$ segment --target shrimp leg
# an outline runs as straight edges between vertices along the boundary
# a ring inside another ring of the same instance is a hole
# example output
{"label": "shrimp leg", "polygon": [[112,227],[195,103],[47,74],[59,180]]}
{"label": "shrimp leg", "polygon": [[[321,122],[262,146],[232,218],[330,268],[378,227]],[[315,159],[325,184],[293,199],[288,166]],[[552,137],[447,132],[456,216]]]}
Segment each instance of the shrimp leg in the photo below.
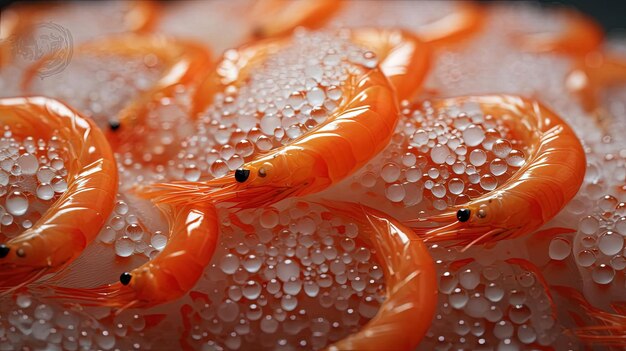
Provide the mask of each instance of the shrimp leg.
{"label": "shrimp leg", "polygon": [[10,125],[16,136],[29,136],[50,137],[56,130],[62,139],[66,141],[71,161],[67,167],[68,171],[67,190],[43,215],[33,226],[0,246],[0,288],[7,288],[30,283],[45,272],[55,272],[79,256],[85,247],[96,237],[112,210],[118,185],[117,170],[112,151],[103,134],[89,120],[57,101],[41,97],[0,99],[0,118],[4,124]]}
{"label": "shrimp leg", "polygon": [[512,130],[529,148],[529,155],[523,166],[499,188],[483,195],[463,205],[454,207],[442,214],[413,221],[416,232],[428,241],[453,240],[465,245],[518,237],[532,232],[556,215],[574,196],[582,184],[586,167],[585,155],[579,140],[569,126],[557,115],[538,102],[514,96],[500,95],[465,97],[440,100],[434,106],[458,105],[465,103],[474,103],[479,105],[484,113],[504,119],[510,126]]}
{"label": "shrimp leg", "polygon": [[379,350],[391,347],[400,350],[414,350],[428,330],[437,304],[437,280],[433,260],[425,246],[420,239],[413,235],[411,229],[381,212],[357,204],[328,202],[323,204],[335,213],[353,219],[358,223],[364,235],[375,250],[386,276],[387,298],[381,306],[377,315],[364,327],[360,331],[329,346],[327,350]]}
{"label": "shrimp leg", "polygon": [[128,272],[122,273],[118,282],[94,288],[42,287],[46,289],[52,289],[52,297],[72,301],[78,301],[84,305],[116,307],[122,309],[134,307],[150,307],[171,301],[183,296],[192,288],[201,276],[206,266],[210,261],[216,247],[219,229],[217,214],[214,206],[209,203],[176,207],[169,207],[164,210],[168,218],[170,230],[170,239],[163,251],[150,261]]}

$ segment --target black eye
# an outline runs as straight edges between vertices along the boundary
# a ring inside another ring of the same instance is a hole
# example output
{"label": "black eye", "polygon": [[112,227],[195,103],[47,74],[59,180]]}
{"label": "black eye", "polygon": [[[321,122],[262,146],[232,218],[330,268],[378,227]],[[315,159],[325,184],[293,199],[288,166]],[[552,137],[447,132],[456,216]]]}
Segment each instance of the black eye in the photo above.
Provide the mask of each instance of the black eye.
{"label": "black eye", "polygon": [[116,131],[121,127],[120,122],[111,120],[113,121],[109,121],[109,126],[112,131]]}
{"label": "black eye", "polygon": [[128,285],[130,282],[132,277],[130,273],[126,272],[125,272],[120,275],[120,282],[124,285]]}
{"label": "black eye", "polygon": [[245,182],[248,178],[250,174],[250,170],[240,168],[235,171],[235,178],[237,182]]}
{"label": "black eye", "polygon": [[10,248],[3,244],[1,245],[0,246],[0,258],[3,258],[7,256],[10,251]]}
{"label": "black eye", "polygon": [[470,219],[471,211],[468,209],[461,209],[457,211],[457,216],[456,214],[457,219],[461,222],[465,222],[469,220]]}

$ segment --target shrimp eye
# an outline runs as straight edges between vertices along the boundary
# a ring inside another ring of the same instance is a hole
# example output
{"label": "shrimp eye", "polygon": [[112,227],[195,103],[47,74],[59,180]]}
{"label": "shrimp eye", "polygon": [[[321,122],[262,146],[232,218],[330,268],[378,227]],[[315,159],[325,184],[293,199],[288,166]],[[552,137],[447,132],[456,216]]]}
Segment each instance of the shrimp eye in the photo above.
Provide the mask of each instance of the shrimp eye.
{"label": "shrimp eye", "polygon": [[126,272],[125,272],[120,275],[120,282],[124,285],[128,285],[130,282],[132,277],[130,273]]}
{"label": "shrimp eye", "polygon": [[10,248],[3,244],[1,245],[0,246],[0,258],[3,258],[7,256],[10,251]]}
{"label": "shrimp eye", "polygon": [[469,220],[470,219],[471,211],[468,209],[461,209],[457,211],[457,216],[456,214],[457,219],[461,222],[465,222]]}
{"label": "shrimp eye", "polygon": [[268,174],[267,173],[266,169],[262,167],[262,168],[259,169],[258,173],[259,177],[264,177]]}
{"label": "shrimp eye", "polygon": [[235,171],[235,177],[236,181],[241,183],[246,181],[248,178],[250,174],[250,170],[240,168]]}
{"label": "shrimp eye", "polygon": [[109,128],[113,131],[117,131],[120,127],[121,126],[120,122],[116,121],[109,121]]}

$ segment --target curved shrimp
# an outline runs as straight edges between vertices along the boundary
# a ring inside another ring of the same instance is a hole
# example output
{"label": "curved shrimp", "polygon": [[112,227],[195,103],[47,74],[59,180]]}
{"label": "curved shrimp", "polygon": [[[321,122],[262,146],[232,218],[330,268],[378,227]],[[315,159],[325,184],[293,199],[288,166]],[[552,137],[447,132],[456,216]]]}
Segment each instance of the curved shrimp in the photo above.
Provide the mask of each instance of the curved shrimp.
{"label": "curved shrimp", "polygon": [[257,38],[266,38],[286,34],[298,26],[315,29],[321,26],[340,7],[340,2],[336,0],[310,0],[296,1],[274,0],[264,0],[256,3],[252,11],[255,15],[252,16],[254,22],[253,27],[253,36]]}
{"label": "curved shrimp", "polygon": [[604,39],[604,34],[600,25],[591,18],[578,12],[571,10],[561,10],[566,23],[563,32],[549,33],[542,32],[538,33],[527,33],[514,35],[513,39],[522,46],[524,50],[541,53],[555,53],[573,56],[582,56],[597,49],[602,43]]}
{"label": "curved shrimp", "polygon": [[386,276],[387,297],[376,316],[359,331],[329,346],[327,350],[378,350],[389,348],[391,344],[395,350],[414,350],[428,330],[437,304],[437,278],[433,261],[427,249],[420,239],[412,235],[411,229],[381,212],[355,204],[341,203],[323,203],[327,208],[338,214],[355,220],[360,226],[364,237],[375,250]]}
{"label": "curved shrimp", "polygon": [[[287,197],[318,192],[341,180],[361,167],[386,146],[392,135],[399,117],[393,90],[380,68],[368,69],[359,77],[352,75],[343,92],[346,102],[324,122],[287,145],[276,148],[247,162],[230,177],[219,178],[203,182],[176,182],[169,184],[159,184],[138,189],[145,197],[158,197],[157,201],[170,202],[204,201],[209,199],[220,202],[234,202],[236,207],[248,208],[276,202]],[[217,68],[222,74],[222,84],[245,81],[247,71],[254,63],[283,45],[281,41],[269,41],[253,47],[248,47],[236,54],[239,60],[232,61],[226,60]],[[211,90],[207,88],[206,93],[211,95]],[[215,93],[215,84],[210,86]]]}
{"label": "curved shrimp", "polygon": [[[157,82],[150,88],[131,101],[118,113],[116,118],[112,121],[106,135],[116,152],[121,152],[137,150],[138,146],[137,134],[145,133],[149,113],[162,99],[173,98],[181,86],[192,91],[211,66],[210,54],[203,45],[193,42],[173,39],[158,35],[143,35],[128,34],[110,37],[82,44],[77,50],[77,54],[104,55],[113,55],[127,57],[143,57],[147,55],[155,55],[164,68],[163,73]],[[31,84],[39,69],[48,60],[44,57],[29,68],[25,73],[22,85],[23,90],[28,91]]]}
{"label": "curved shrimp", "polygon": [[452,240],[467,245],[517,237],[534,231],[553,217],[570,201],[577,192],[582,183],[586,167],[585,155],[579,140],[571,129],[561,118],[538,102],[514,96],[500,95],[452,98],[435,102],[434,106],[458,105],[464,103],[476,103],[481,107],[484,113],[502,117],[511,124],[511,128],[529,147],[529,155],[526,163],[499,188],[483,195],[463,205],[453,207],[442,214],[411,221],[412,223],[429,222],[426,226],[416,225],[416,232],[428,241]]}
{"label": "curved shrimp", "polygon": [[170,239],[164,250],[153,259],[129,272],[122,273],[119,282],[98,287],[85,289],[78,288],[52,287],[52,297],[74,301],[78,301],[84,305],[116,307],[122,309],[134,307],[150,307],[171,301],[183,296],[194,286],[203,273],[206,266],[210,261],[216,247],[219,229],[217,214],[214,206],[210,202],[178,207],[167,208],[165,212],[168,218],[170,230]]}
{"label": "curved shrimp", "polygon": [[0,118],[4,124],[9,124],[17,136],[51,136],[55,130],[66,142],[71,161],[67,166],[68,172],[67,190],[43,215],[33,226],[0,246],[0,286],[4,288],[26,284],[33,281],[45,273],[57,271],[80,255],[86,245],[93,241],[113,209],[118,183],[116,163],[109,145],[100,130],[89,120],[57,101],[41,97],[5,99],[0,100]]}

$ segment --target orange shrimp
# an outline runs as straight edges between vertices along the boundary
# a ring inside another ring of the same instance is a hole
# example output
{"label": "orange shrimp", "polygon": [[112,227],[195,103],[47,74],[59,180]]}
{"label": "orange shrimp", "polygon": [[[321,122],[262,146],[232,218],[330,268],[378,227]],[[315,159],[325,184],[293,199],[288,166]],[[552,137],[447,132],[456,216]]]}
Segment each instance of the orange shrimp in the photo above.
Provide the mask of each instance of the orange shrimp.
{"label": "orange shrimp", "polygon": [[57,101],[41,97],[5,99],[0,100],[0,118],[4,124],[10,125],[15,135],[50,137],[56,131],[62,139],[66,140],[71,161],[68,165],[67,191],[54,203],[32,227],[0,246],[0,287],[8,288],[29,283],[46,273],[57,271],[80,255],[86,245],[93,241],[113,209],[118,183],[116,163],[109,145],[100,130],[89,120]]}
{"label": "orange shrimp", "polygon": [[255,38],[265,38],[287,34],[296,27],[300,26],[312,29],[319,28],[339,8],[340,2],[337,0],[305,0],[299,1],[277,0],[264,0],[256,3],[255,8],[251,11],[255,14],[252,16],[254,23],[253,28],[253,34]]}
{"label": "orange shrimp", "polygon": [[[143,57],[147,55],[156,55],[161,64],[165,66],[163,74],[157,82],[149,89],[138,96],[119,112],[115,122],[107,132],[107,137],[116,152],[138,151],[143,149],[137,145],[144,141],[141,137],[138,141],[137,135],[145,133],[148,115],[152,108],[165,98],[173,98],[176,92],[181,86],[193,90],[211,66],[210,53],[200,44],[193,42],[173,39],[158,35],[143,35],[127,34],[118,36],[109,37],[84,44],[77,49],[77,54],[106,55],[112,55],[128,57]],[[44,57],[26,70],[22,84],[23,89],[27,92],[40,67],[48,60]]]}
{"label": "orange shrimp", "polygon": [[[233,202],[238,208],[248,208],[276,202],[284,198],[318,192],[343,179],[365,164],[388,144],[399,117],[393,89],[379,68],[367,69],[361,77],[352,76],[343,93],[346,102],[324,122],[291,143],[274,149],[247,162],[230,177],[219,178],[203,182],[176,182],[169,184],[160,184],[137,189],[143,196],[152,197],[167,203],[213,200],[220,202]],[[222,74],[224,84],[244,81],[251,65],[284,45],[282,41],[268,41],[252,47],[247,47],[236,55],[240,60],[232,61],[226,60],[217,68]]]}
{"label": "orange shrimp", "polygon": [[354,219],[360,226],[364,237],[375,250],[385,274],[387,290],[387,298],[374,318],[358,332],[329,346],[326,350],[379,350],[391,347],[400,350],[414,350],[428,330],[437,305],[437,277],[433,261],[427,249],[420,239],[412,235],[411,229],[381,212],[355,204],[341,203],[325,203],[324,206],[336,213]]}
{"label": "orange shrimp", "polygon": [[414,223],[428,222],[425,226],[417,225],[416,232],[428,241],[454,240],[469,246],[475,244],[516,237],[530,233],[555,216],[575,195],[582,184],[586,167],[585,155],[579,140],[571,129],[561,118],[538,102],[514,96],[494,95],[445,99],[434,103],[434,107],[472,103],[479,104],[484,113],[503,118],[510,124],[513,132],[529,146],[529,156],[524,165],[499,188],[462,205],[454,207],[442,214],[410,221]]}
{"label": "orange shrimp", "polygon": [[78,301],[84,305],[105,306],[123,309],[134,307],[150,307],[171,301],[183,296],[194,286],[203,273],[206,266],[210,261],[216,247],[219,229],[217,214],[214,206],[209,203],[202,203],[172,208],[168,208],[165,212],[168,218],[170,230],[170,239],[164,250],[153,259],[129,272],[122,273],[119,282],[89,289],[58,287],[52,287],[52,297],[72,301]]}
{"label": "orange shrimp", "polygon": [[591,18],[573,10],[561,10],[561,14],[565,19],[566,23],[566,27],[564,31],[559,33],[536,33],[518,34],[514,35],[513,40],[520,44],[524,50],[541,53],[555,53],[573,56],[582,56],[597,49],[602,43],[604,38],[604,34],[600,25]]}

